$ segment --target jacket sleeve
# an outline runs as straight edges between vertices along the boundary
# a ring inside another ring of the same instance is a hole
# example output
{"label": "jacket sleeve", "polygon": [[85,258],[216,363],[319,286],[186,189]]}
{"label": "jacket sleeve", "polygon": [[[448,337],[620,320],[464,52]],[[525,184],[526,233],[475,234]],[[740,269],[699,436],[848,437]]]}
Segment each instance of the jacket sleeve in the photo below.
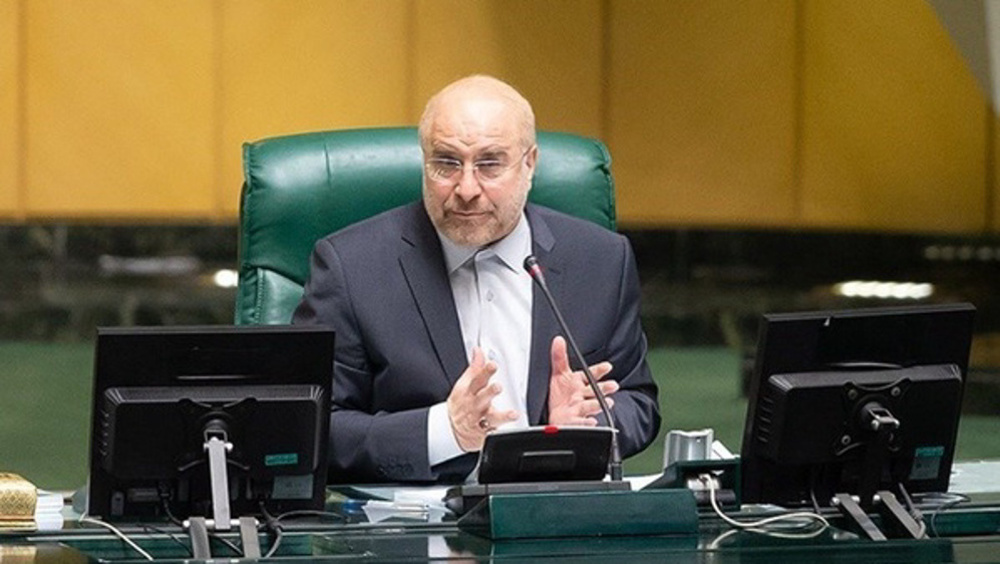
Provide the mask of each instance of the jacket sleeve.
{"label": "jacket sleeve", "polygon": [[614,396],[613,413],[619,433],[619,442],[623,457],[638,453],[651,443],[658,433],[661,421],[657,396],[658,392],[646,359],[648,345],[640,320],[640,287],[635,259],[627,239],[621,237],[619,288],[617,299],[616,315],[607,344],[608,359],[613,365],[612,377],[620,383],[620,389]]}

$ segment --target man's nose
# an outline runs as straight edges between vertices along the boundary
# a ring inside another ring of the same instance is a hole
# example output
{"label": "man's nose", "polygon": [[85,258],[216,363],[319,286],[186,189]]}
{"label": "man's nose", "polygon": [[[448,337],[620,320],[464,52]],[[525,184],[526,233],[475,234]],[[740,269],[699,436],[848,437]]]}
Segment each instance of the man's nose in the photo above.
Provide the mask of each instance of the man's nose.
{"label": "man's nose", "polygon": [[458,179],[458,184],[455,190],[456,195],[464,201],[469,201],[477,197],[482,191],[479,181],[476,175],[474,166],[464,166]]}

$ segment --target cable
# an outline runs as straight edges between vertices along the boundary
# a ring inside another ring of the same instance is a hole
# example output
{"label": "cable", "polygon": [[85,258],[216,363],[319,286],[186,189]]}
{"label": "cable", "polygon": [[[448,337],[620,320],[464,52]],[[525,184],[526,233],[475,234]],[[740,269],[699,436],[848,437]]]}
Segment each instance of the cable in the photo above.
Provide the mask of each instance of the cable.
{"label": "cable", "polygon": [[295,510],[284,513],[274,517],[271,517],[262,504],[262,513],[267,518],[273,518],[275,526],[276,536],[274,542],[265,557],[269,557],[274,554],[284,537],[283,529],[280,524],[281,520],[288,518],[306,517],[310,516],[317,517],[326,517],[335,518],[339,520],[344,520],[343,516],[337,513],[317,510]]}
{"label": "cable", "polygon": [[269,550],[264,554],[263,558],[270,558],[276,553],[284,538],[284,534],[282,529],[278,528],[276,531],[274,540]]}
{"label": "cable", "polygon": [[267,509],[263,501],[260,501],[259,505],[261,513],[265,520],[264,524],[267,529],[273,532],[274,536],[269,550],[264,554],[262,558],[270,558],[275,554],[283,539],[283,529],[280,523]]}
{"label": "cable", "polygon": [[[796,512],[783,514],[753,521],[738,521],[724,514],[718,504],[716,497],[716,484],[714,478],[707,474],[701,474],[698,478],[709,490],[710,501],[714,511],[721,519],[733,527],[744,530],[763,533],[784,538],[810,538],[818,535],[831,525],[821,514],[807,512]],[[775,531],[771,527],[776,524],[788,523],[792,529],[802,529],[819,525],[819,528],[808,533],[791,533]]]}
{"label": "cable", "polygon": [[965,495],[956,493],[944,493],[934,497],[942,497],[946,499],[939,505],[932,510],[929,523],[930,535],[936,538],[940,536],[936,527],[936,520],[938,515],[962,503],[971,501],[969,497]]}
{"label": "cable", "polygon": [[214,532],[209,532],[208,536],[224,545],[232,551],[234,556],[242,556],[243,552],[241,548],[232,542],[222,536],[218,533]]}
{"label": "cable", "polygon": [[821,512],[820,507],[816,496],[814,488],[810,488],[810,498],[814,512],[820,514]]}
{"label": "cable", "polygon": [[139,525],[147,532],[151,531],[168,537],[174,542],[182,547],[193,557],[193,552],[191,547],[186,544],[175,534],[145,523]]}
{"label": "cable", "polygon": [[809,490],[810,500],[812,504],[813,510],[816,514],[821,514],[822,512],[816,496],[816,485],[818,480],[817,476],[819,469],[816,465],[812,465],[809,470]]}
{"label": "cable", "polygon": [[295,510],[284,513],[274,517],[266,508],[265,504],[261,501],[260,505],[261,513],[265,520],[266,527],[274,532],[274,539],[270,548],[263,558],[269,558],[275,554],[284,538],[283,528],[280,521],[284,519],[310,516],[317,517],[329,517],[344,520],[342,515],[332,512],[313,510]]}
{"label": "cable", "polygon": [[100,520],[89,518],[85,516],[81,516],[78,522],[100,526],[108,529],[128,545],[148,560],[154,560],[154,558],[146,551],[140,547],[124,533],[116,527],[110,524]]}
{"label": "cable", "polygon": [[208,536],[224,545],[232,551],[234,556],[240,557],[244,554],[241,548],[231,541],[225,538],[218,533],[214,532],[209,532]]}
{"label": "cable", "polygon": [[909,514],[915,521],[919,523],[920,530],[919,528],[918,538],[926,538],[927,534],[927,524],[924,522],[923,517],[920,512],[916,507],[904,484],[900,480],[898,487],[907,507]]}
{"label": "cable", "polygon": [[344,516],[334,512],[315,510],[293,510],[276,516],[275,519],[279,521],[288,518],[293,518],[310,516],[321,517],[327,517],[334,518],[341,521],[345,520]]}
{"label": "cable", "polygon": [[[173,514],[169,504],[170,496],[161,489],[160,494],[160,500],[165,514],[172,523],[182,528],[185,528],[183,522]],[[222,544],[231,550],[235,556],[240,556],[244,553],[237,545],[215,532],[209,532],[208,536]]]}
{"label": "cable", "polygon": [[165,496],[161,494],[160,499],[163,510],[168,519],[174,524],[180,527],[183,527],[183,522],[173,514],[169,504],[169,496]]}

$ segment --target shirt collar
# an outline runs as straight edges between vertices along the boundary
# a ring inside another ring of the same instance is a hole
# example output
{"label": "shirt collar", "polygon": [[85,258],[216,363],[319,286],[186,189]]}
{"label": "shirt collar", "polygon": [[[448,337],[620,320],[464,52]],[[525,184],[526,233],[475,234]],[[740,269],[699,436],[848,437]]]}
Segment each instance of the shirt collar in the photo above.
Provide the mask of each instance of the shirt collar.
{"label": "shirt collar", "polygon": [[503,263],[516,272],[520,272],[522,262],[531,252],[531,233],[529,224],[524,213],[522,212],[517,223],[511,233],[499,240],[482,247],[458,245],[438,231],[437,232],[442,248],[448,273],[451,274],[460,267],[478,252],[485,249],[491,250]]}

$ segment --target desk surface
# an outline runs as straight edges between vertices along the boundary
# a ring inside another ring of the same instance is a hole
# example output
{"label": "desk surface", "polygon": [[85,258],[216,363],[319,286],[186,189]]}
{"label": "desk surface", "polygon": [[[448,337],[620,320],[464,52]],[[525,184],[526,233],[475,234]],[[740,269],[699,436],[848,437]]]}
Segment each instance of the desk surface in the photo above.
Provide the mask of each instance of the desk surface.
{"label": "desk surface", "polygon": [[[996,562],[1000,555],[1000,470],[1000,462],[963,464],[956,466],[956,484],[969,493],[970,501],[938,512],[926,511],[924,517],[936,538],[871,542],[833,527],[814,537],[794,539],[732,530],[710,512],[700,514],[698,534],[670,536],[603,537],[491,541],[459,530],[454,521],[430,522],[424,517],[397,516],[377,523],[368,522],[362,513],[347,511],[341,503],[332,502],[329,508],[343,516],[339,521],[308,519],[287,521],[287,529],[275,559],[386,562],[458,561],[546,562],[706,562],[796,562],[815,561],[857,564],[861,562]],[[0,562],[51,562],[144,561],[140,555],[106,529],[67,520],[62,530],[30,533],[0,533]],[[192,558],[180,527],[159,523],[151,525],[122,527],[126,533],[159,560],[181,562]],[[212,540],[214,556],[228,559],[235,555],[222,541]],[[272,541],[262,533],[260,542],[265,552]],[[238,534],[222,535],[225,540],[238,545]]]}
{"label": "desk surface", "polygon": [[[698,562],[767,562],[771,563],[816,561],[855,564],[875,561],[889,563],[936,562],[995,562],[1000,554],[1000,536],[961,536],[925,539],[917,541],[893,540],[877,544],[834,529],[810,539],[790,539],[725,529],[707,515],[698,535],[676,536],[607,537],[502,541],[491,541],[460,531],[452,524],[438,525],[401,521],[372,524],[326,525],[305,522],[287,532],[276,557],[314,560],[382,562],[418,562],[444,560],[471,562],[493,561],[516,562],[550,561],[555,562]],[[143,561],[138,554],[104,529],[85,528],[3,539],[0,549],[2,562],[58,562]],[[157,526],[158,530],[129,527],[125,531],[158,559],[177,562],[191,559],[189,550],[179,542],[182,533],[177,527]],[[213,541],[213,554],[223,559],[232,554],[223,544]],[[265,551],[269,542],[262,539]],[[235,543],[235,535],[228,536]]]}

